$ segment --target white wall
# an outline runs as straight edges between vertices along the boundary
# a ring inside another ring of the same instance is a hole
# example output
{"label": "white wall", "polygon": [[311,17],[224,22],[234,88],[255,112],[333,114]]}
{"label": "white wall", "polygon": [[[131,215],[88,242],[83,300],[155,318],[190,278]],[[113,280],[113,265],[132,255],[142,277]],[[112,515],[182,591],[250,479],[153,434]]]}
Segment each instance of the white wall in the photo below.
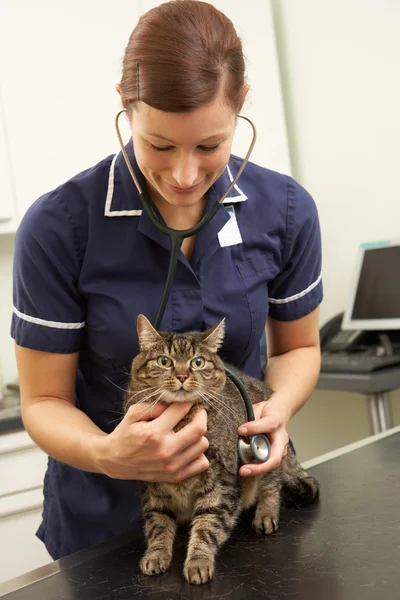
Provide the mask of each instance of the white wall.
{"label": "white wall", "polygon": [[[9,205],[14,199],[15,209],[20,218],[37,197],[108,155],[119,150],[113,121],[121,102],[114,85],[120,80],[120,70],[124,49],[141,13],[158,4],[159,0],[78,0],[0,0],[0,235],[2,230],[1,215],[12,211]],[[252,89],[242,113],[255,121],[258,129],[257,143],[251,158],[260,164],[284,172],[290,172],[290,163],[270,0],[254,3],[251,11],[244,11],[242,0],[215,0],[215,5],[229,16],[243,38],[244,51],[248,61],[248,80]],[[16,376],[12,342],[9,337],[9,325],[12,307],[11,296],[11,267],[13,236],[0,236],[0,265],[1,285],[0,308],[0,362],[3,366],[5,381]],[[244,156],[251,140],[251,127],[239,121],[233,151]],[[128,127],[122,126],[123,136],[128,140]],[[9,181],[6,189],[5,174]]]}
{"label": "white wall", "polygon": [[[400,206],[397,182],[400,160],[399,144],[400,134],[400,37],[398,32],[400,21],[400,2],[393,0],[272,0],[293,173],[294,177],[312,193],[318,205],[323,236],[323,273],[325,297],[321,309],[321,323],[345,308],[356,250],[360,242],[400,237]],[[317,391],[292,421],[289,430],[302,461],[370,434],[365,399],[358,394]],[[392,393],[392,406],[395,424],[400,423],[400,392]]]}
{"label": "white wall", "polygon": [[399,141],[400,137],[400,2],[392,0],[273,0],[282,79],[294,176],[313,194],[319,208],[323,237],[323,272],[325,295],[321,313],[321,321],[344,309],[356,250],[360,242],[400,237],[400,206],[397,179],[400,163]]}
{"label": "white wall", "polygon": [[[322,306],[322,322],[344,308],[351,272],[351,262],[360,241],[400,236],[400,204],[395,183],[400,161],[398,142],[400,135],[400,91],[399,87],[400,37],[397,32],[400,21],[400,2],[395,0],[272,0],[274,13],[293,174],[313,195],[319,208],[323,235],[325,300]],[[293,419],[290,430],[302,460],[368,435],[369,431],[364,400],[360,395],[316,391],[304,409]],[[4,299],[11,291],[12,236],[0,236],[0,278],[2,299],[0,303],[0,358],[10,376],[14,371],[11,342],[8,337],[10,307]],[[262,0],[252,0],[246,3],[240,2],[244,15],[252,15],[251,7]],[[395,396],[395,423],[400,422],[400,396]],[[261,135],[268,136],[266,125],[261,125]],[[232,2],[233,10],[239,11],[239,3]]]}

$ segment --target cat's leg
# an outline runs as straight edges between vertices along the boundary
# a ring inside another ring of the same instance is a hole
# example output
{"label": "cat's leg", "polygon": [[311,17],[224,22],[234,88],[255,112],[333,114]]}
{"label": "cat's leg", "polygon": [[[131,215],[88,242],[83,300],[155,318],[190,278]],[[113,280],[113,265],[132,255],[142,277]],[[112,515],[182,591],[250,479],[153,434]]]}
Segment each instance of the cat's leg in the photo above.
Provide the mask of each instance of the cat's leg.
{"label": "cat's leg", "polygon": [[264,475],[259,478],[255,514],[252,525],[254,530],[260,534],[270,534],[275,532],[278,527],[281,502],[281,482],[278,474],[273,471]]}
{"label": "cat's leg", "polygon": [[310,504],[319,496],[319,486],[317,481],[313,478],[303,469],[290,447],[288,447],[288,455],[282,459],[281,465],[277,469],[262,476],[259,481],[259,489],[257,497],[257,506],[253,526],[256,532],[268,534],[276,531],[278,527],[280,509],[282,500],[290,502],[298,506]]}
{"label": "cat's leg", "polygon": [[310,504],[316,500],[319,494],[319,483],[305,471],[289,446],[287,455],[282,461],[280,468],[282,472],[282,485],[283,499],[288,502],[298,506],[302,506]]}
{"label": "cat's leg", "polygon": [[215,558],[218,550],[229,537],[235,525],[240,512],[240,496],[239,487],[234,477],[229,481],[222,475],[214,480],[212,487],[208,486],[207,492],[197,497],[195,503],[188,549],[183,572],[185,579],[192,584],[201,584],[207,582],[213,577],[215,568]]}
{"label": "cat's leg", "polygon": [[171,563],[173,550],[173,545],[177,527],[176,517],[169,507],[170,503],[170,498],[163,496],[157,489],[157,495],[153,492],[158,488],[154,488],[152,494],[152,488],[148,487],[146,491],[142,496],[143,517],[145,522],[145,533],[147,541],[147,549],[140,562],[140,567],[142,572],[147,575],[153,575],[164,572],[169,568]]}

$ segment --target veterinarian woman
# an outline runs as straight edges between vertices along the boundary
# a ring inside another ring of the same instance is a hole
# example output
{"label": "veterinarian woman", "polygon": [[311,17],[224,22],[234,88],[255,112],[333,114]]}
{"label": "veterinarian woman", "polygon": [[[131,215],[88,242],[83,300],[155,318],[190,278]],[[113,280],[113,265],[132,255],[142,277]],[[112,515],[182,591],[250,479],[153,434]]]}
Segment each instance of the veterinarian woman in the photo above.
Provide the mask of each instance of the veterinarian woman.
{"label": "veterinarian woman", "polygon": [[[121,151],[85,171],[37,200],[26,214],[16,235],[12,335],[15,339],[24,425],[32,438],[50,457],[45,481],[43,521],[37,534],[55,560],[138,526],[140,511],[135,491],[135,480],[179,481],[207,469],[206,411],[202,410],[178,435],[171,431],[190,409],[189,404],[153,408],[143,419],[141,407],[135,406],[123,418],[122,403],[132,358],[138,351],[136,320],[141,312],[154,321],[165,283],[170,254],[170,239],[158,230],[145,212]],[[319,373],[318,307],[322,298],[320,232],[316,207],[310,195],[291,178],[249,163],[210,224],[197,235],[183,241],[172,290],[159,330],[180,332],[207,329],[226,317],[226,337],[220,356],[250,374],[261,379],[260,340],[267,325],[269,360],[265,378],[276,392],[268,403],[255,406],[256,420],[246,426],[249,434],[265,432],[271,441],[271,457],[265,464],[241,466],[240,475],[252,476],[277,468],[286,451],[288,422],[310,396]],[[237,115],[241,111],[247,92],[241,43],[230,21],[211,5],[191,0],[165,3],[143,15],[131,36],[125,52],[121,82],[117,87],[133,134],[125,149],[142,187],[147,190],[159,216],[173,229],[187,229],[197,224],[205,212],[224,194],[242,161],[230,155]]]}

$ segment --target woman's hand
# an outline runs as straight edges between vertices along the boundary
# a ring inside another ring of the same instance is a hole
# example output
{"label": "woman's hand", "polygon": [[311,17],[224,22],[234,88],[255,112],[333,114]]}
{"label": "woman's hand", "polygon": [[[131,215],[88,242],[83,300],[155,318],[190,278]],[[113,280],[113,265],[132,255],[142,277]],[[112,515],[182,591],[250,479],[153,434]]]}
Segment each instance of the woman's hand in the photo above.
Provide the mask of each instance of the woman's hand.
{"label": "woman's hand", "polygon": [[287,445],[289,441],[289,437],[286,428],[288,419],[279,408],[279,397],[276,403],[277,392],[274,393],[274,401],[262,402],[253,405],[255,420],[244,424],[238,428],[239,435],[243,435],[266,434],[270,442],[271,448],[270,456],[267,461],[263,463],[247,464],[242,466],[239,471],[240,475],[254,476],[263,474],[279,467],[282,459],[287,453]]}
{"label": "woman's hand", "polygon": [[195,413],[191,422],[176,433],[172,430],[188,413],[192,406],[190,403],[176,403],[166,407],[159,404],[152,408],[145,403],[131,406],[121,422],[111,434],[96,440],[98,461],[102,472],[112,478],[121,479],[167,482],[175,483],[208,469],[209,463],[204,454],[210,444],[204,436],[207,430],[207,414],[204,408]]}

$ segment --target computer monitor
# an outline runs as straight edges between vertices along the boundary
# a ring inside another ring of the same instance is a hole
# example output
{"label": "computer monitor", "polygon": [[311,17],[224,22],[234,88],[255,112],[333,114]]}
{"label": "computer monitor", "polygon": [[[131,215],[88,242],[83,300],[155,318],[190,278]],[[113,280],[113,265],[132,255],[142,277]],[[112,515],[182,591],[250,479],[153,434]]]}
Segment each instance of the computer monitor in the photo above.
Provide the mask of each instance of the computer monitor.
{"label": "computer monitor", "polygon": [[396,240],[362,244],[359,249],[352,283],[349,296],[349,301],[343,318],[342,329],[383,330],[400,330],[400,239]]}

